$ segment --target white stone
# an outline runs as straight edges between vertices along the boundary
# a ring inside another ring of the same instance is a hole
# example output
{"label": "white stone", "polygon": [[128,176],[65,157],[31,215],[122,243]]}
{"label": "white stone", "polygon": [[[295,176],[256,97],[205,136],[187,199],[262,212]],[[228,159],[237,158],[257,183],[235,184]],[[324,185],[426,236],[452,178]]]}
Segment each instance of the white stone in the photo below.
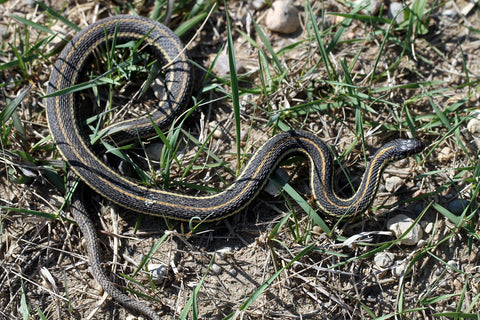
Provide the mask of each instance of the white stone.
{"label": "white stone", "polygon": [[450,19],[455,19],[457,16],[457,11],[453,9],[447,9],[442,12],[442,15]]}
{"label": "white stone", "polygon": [[286,34],[290,34],[295,32],[299,29],[300,25],[299,13],[297,9],[292,5],[290,1],[275,1],[272,6],[267,12],[266,23],[267,28],[272,31]]}
{"label": "white stone", "polygon": [[258,11],[259,10],[263,9],[266,4],[266,1],[264,0],[253,0],[251,3],[252,8]]}
{"label": "white stone", "polygon": [[391,19],[395,19],[396,24],[397,23],[400,23],[404,21],[404,8],[402,4],[398,2],[391,2],[388,8],[388,17]]}
{"label": "white stone", "polygon": [[160,281],[166,278],[168,271],[168,267],[163,264],[157,264],[151,263],[153,264],[148,264],[148,269],[152,278],[153,281],[156,282]]}
{"label": "white stone", "polygon": [[434,223],[432,222],[428,222],[428,224],[427,222],[423,228],[425,233],[429,234],[433,231],[434,225]]}
{"label": "white stone", "polygon": [[375,255],[374,259],[374,263],[380,270],[388,268],[393,265],[394,261],[394,254],[389,252],[380,252]]}
{"label": "white stone", "polygon": [[220,274],[222,269],[218,264],[213,263],[210,269],[214,274]]}
{"label": "white stone", "polygon": [[221,127],[216,121],[213,121],[209,123],[209,127],[210,131],[213,131],[212,136],[213,138],[217,139],[221,139],[224,135],[223,131]]}
{"label": "white stone", "polygon": [[403,185],[403,179],[400,178],[395,176],[391,176],[393,177],[388,177],[385,181],[385,189],[389,192],[393,193],[399,190]]}
{"label": "white stone", "polygon": [[234,255],[233,254],[233,249],[230,247],[223,247],[225,248],[218,249],[216,252],[216,256],[221,259],[224,260],[230,256]]}
{"label": "white stone", "polygon": [[447,271],[452,274],[458,272],[454,269],[460,269],[460,266],[458,262],[454,260],[449,260],[447,263],[447,265],[450,267],[447,267]]}
{"label": "white stone", "polygon": [[480,119],[476,118],[473,118],[472,120],[471,118],[467,124],[467,129],[468,129],[470,133],[474,134],[476,133],[480,133]]}
{"label": "white stone", "polygon": [[397,262],[396,264],[395,262],[395,266],[392,270],[392,275],[398,278],[404,275],[404,273],[406,269],[406,263],[404,262]]}
{"label": "white stone", "polygon": [[[407,216],[402,214],[400,214],[393,217],[387,221],[387,227],[398,239],[411,227],[414,222],[414,220]],[[423,236],[423,230],[419,224],[415,224],[411,230],[405,236],[400,242],[401,244],[408,245],[416,245]]]}

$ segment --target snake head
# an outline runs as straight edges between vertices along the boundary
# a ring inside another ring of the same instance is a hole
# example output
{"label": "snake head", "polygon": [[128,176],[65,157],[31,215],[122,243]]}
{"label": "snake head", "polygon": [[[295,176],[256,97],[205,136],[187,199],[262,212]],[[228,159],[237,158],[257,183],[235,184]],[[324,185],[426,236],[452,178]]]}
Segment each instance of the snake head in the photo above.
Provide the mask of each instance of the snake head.
{"label": "snake head", "polygon": [[385,150],[389,150],[390,158],[391,161],[399,160],[420,152],[425,148],[425,144],[422,141],[413,139],[398,139],[385,144],[381,149]]}

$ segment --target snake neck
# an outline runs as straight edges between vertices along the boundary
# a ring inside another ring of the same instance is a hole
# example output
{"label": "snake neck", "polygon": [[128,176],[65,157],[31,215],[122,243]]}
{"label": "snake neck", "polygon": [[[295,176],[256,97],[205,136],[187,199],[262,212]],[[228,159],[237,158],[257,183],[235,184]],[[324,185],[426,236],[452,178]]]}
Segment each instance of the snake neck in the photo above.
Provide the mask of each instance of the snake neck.
{"label": "snake neck", "polygon": [[[327,215],[339,217],[352,217],[363,212],[369,208],[375,198],[379,185],[380,178],[385,168],[392,162],[406,157],[422,149],[424,145],[415,140],[397,140],[387,144],[379,149],[372,158],[366,169],[360,184],[356,192],[350,198],[343,198],[338,196],[334,189],[334,171],[333,158],[326,145],[320,139],[310,138],[319,146],[309,145],[304,146],[305,152],[310,160],[311,176],[311,186],[318,209]],[[402,150],[400,149],[410,142],[409,149]],[[313,161],[313,159],[321,159],[321,161]]]}

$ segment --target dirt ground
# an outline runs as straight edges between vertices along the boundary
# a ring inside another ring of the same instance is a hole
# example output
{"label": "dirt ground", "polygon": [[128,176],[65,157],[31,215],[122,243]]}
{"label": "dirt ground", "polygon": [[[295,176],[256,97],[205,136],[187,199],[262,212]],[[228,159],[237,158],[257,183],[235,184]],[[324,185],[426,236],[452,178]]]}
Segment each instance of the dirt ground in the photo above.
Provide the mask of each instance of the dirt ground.
{"label": "dirt ground", "polygon": [[[341,97],[346,83],[334,89],[336,82],[329,77],[313,34],[305,27],[308,16],[303,1],[294,1],[302,19],[299,31],[288,36],[269,31],[264,23],[268,8],[253,9],[247,1],[228,1],[228,12],[231,20],[235,54],[242,78],[241,115],[242,132],[249,133],[242,141],[243,152],[250,154],[274,134],[268,125],[278,117],[291,128],[311,130],[333,147],[355,185],[361,179],[367,158],[386,141],[400,137],[412,137],[411,123],[427,147],[423,153],[388,166],[372,209],[351,222],[324,217],[334,235],[325,234],[288,195],[274,196],[263,191],[244,211],[225,220],[207,224],[192,234],[187,224],[132,213],[93,194],[91,207],[101,242],[103,266],[115,283],[128,288],[131,296],[149,305],[165,319],[178,319],[194,298],[195,310],[185,318],[223,319],[232,314],[234,319],[421,319],[480,318],[480,267],[478,214],[474,205],[458,224],[438,207],[453,209],[454,200],[465,199],[476,205],[478,177],[478,132],[466,126],[478,107],[480,68],[480,11],[477,3],[464,1],[428,2],[426,8],[433,8],[425,22],[428,32],[415,36],[401,60],[403,46],[394,39],[404,39],[406,31],[391,30],[392,40],[386,41],[377,31],[389,28],[388,21],[369,22],[366,15],[354,19],[329,55],[337,74],[344,75],[343,65],[354,62],[349,74],[356,88],[371,88],[356,94],[368,102],[362,112],[365,146],[358,135],[358,113],[349,103],[350,96]],[[28,75],[18,66],[4,67],[26,51],[18,49],[47,37],[38,30],[13,17],[23,17],[70,39],[76,32],[27,0],[0,2],[1,63],[0,111],[25,89],[30,88],[13,120],[22,123],[27,140],[25,144],[17,127],[8,135],[7,124],[2,125],[0,173],[0,319],[142,319],[140,315],[132,315],[103,292],[92,276],[82,235],[65,204],[64,174],[68,169],[50,141],[43,98],[55,57],[40,45],[34,62],[26,61]],[[194,158],[196,169],[188,174],[188,183],[222,189],[235,179],[236,157],[235,126],[231,100],[223,98],[232,91],[227,82],[204,75],[227,42],[226,13],[223,1],[208,17],[201,30],[200,23],[181,36],[193,61],[197,64],[193,95],[201,105],[185,124],[195,137],[206,137],[218,124],[219,135],[207,142],[209,152],[195,158],[198,149],[184,151],[182,163],[173,164],[170,179],[183,182],[182,169]],[[82,28],[103,17],[129,12],[129,5],[143,16],[149,16],[155,6],[151,2],[43,1]],[[276,73],[276,90],[264,89],[260,64],[267,49],[251,19],[261,27],[286,70],[284,79]],[[424,234],[415,245],[399,244],[387,227],[387,219],[401,213],[418,220]],[[320,27],[326,29],[345,20],[335,13],[351,13],[353,2],[309,1]],[[291,184],[306,200],[310,195],[308,175],[301,165],[288,163],[283,170],[293,176]],[[298,109],[294,108],[318,97],[331,104],[333,109]],[[141,261],[155,246],[155,252],[147,267],[162,274],[157,279],[144,269],[133,275]],[[176,27],[192,8],[185,4],[173,12],[171,24]],[[403,179],[398,191],[387,191],[383,181],[394,175]],[[374,259],[385,252],[393,261],[382,269]],[[213,153],[225,167],[201,167],[210,160]],[[313,249],[269,280],[311,244]],[[327,47],[341,25],[335,26],[323,38]],[[178,184],[175,191],[197,194],[186,184]],[[51,51],[63,43],[56,36],[50,44]],[[241,306],[253,296],[255,300],[245,310]],[[370,94],[379,100],[375,101],[360,96]],[[346,179],[340,175],[338,185]],[[256,294],[267,283],[267,289]]]}

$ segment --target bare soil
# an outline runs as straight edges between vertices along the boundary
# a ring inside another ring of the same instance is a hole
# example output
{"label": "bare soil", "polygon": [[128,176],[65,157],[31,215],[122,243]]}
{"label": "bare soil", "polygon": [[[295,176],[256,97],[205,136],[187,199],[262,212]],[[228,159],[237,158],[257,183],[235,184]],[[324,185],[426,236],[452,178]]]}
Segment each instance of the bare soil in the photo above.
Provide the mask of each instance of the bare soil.
{"label": "bare soil", "polygon": [[[436,313],[459,311],[479,313],[480,278],[478,240],[454,224],[431,206],[433,202],[446,206],[473,186],[466,180],[459,180],[455,168],[475,167],[478,153],[477,133],[471,133],[463,122],[455,133],[467,146],[470,157],[453,140],[440,138],[453,133],[441,124],[422,131],[427,147],[425,162],[418,163],[413,157],[390,166],[383,178],[399,176],[406,182],[396,193],[386,191],[382,184],[372,210],[354,221],[343,221],[335,227],[334,234],[348,238],[369,233],[370,237],[360,237],[364,243],[347,245],[323,233],[300,208],[285,196],[274,197],[264,192],[241,213],[226,220],[204,226],[205,230],[190,235],[188,225],[129,212],[93,195],[92,199],[102,206],[92,206],[101,241],[103,265],[116,284],[155,298],[129,294],[149,305],[166,319],[178,319],[196,287],[201,285],[196,300],[200,319],[223,319],[234,311],[236,319],[367,319],[416,308],[405,317],[415,319],[448,319]],[[251,153],[273,134],[266,128],[265,110],[286,110],[294,115],[285,120],[293,127],[311,130],[336,149],[353,180],[361,179],[366,159],[384,142],[397,137],[382,128],[397,123],[397,116],[404,113],[395,107],[406,101],[417,125],[430,124],[433,104],[445,109],[462,100],[462,116],[478,107],[478,85],[457,86],[480,77],[479,39],[480,11],[466,1],[449,1],[436,5],[427,23],[429,31],[411,43],[412,54],[404,56],[393,72],[389,68],[403,49],[389,41],[382,55],[378,57],[383,38],[365,37],[377,27],[360,20],[354,20],[331,55],[338,73],[343,73],[340,63],[356,61],[352,71],[354,85],[367,86],[374,64],[378,75],[374,88],[400,87],[376,94],[396,105],[372,104],[373,112],[364,112],[366,151],[355,136],[355,113],[353,108],[338,108],[329,112],[296,113],[292,108],[325,91],[327,75],[315,42],[306,43],[280,56],[282,64],[289,67],[288,78],[277,91],[267,96],[256,92],[242,97],[242,130],[250,135],[242,142],[245,154]],[[65,193],[48,180],[45,171],[8,151],[21,150],[20,134],[13,132],[0,162],[0,288],[0,319],[20,319],[29,308],[31,319],[40,319],[42,312],[47,319],[135,319],[140,316],[131,314],[102,291],[91,274],[82,235],[64,204]],[[31,147],[49,135],[42,98],[56,55],[29,65],[30,74],[27,82],[19,67],[0,71],[0,80],[9,84],[0,88],[0,110],[31,83],[31,89],[17,112]],[[255,11],[244,1],[228,1],[237,61],[248,75],[242,84],[245,88],[260,83],[258,50],[239,31],[261,42],[248,15],[252,14],[276,51],[309,37],[305,28],[289,36],[268,32],[264,24],[267,8]],[[230,102],[201,94],[203,71],[197,69],[194,96],[211,102],[199,109],[189,122],[193,134],[206,136],[217,123],[222,136],[210,143],[207,149],[223,159],[235,173],[235,130]],[[17,48],[28,39],[36,39],[39,31],[16,20],[11,15],[23,17],[51,29],[69,39],[75,32],[35,6],[20,0],[0,3],[0,26],[2,31],[0,64],[17,59],[9,44]],[[198,35],[194,30],[181,37],[188,45],[189,54],[196,63],[207,68],[226,44],[225,9],[222,2]],[[416,246],[392,245],[380,250],[394,253],[395,264],[382,270],[374,265],[374,253],[362,258],[377,245],[394,239],[385,226],[390,215],[403,213],[415,219],[426,208],[420,224],[424,229],[423,239]],[[117,12],[127,13],[126,5],[114,2],[44,1],[81,27]],[[165,266],[167,273],[153,285],[145,269],[132,276],[141,260],[167,231],[168,235],[149,263]],[[233,173],[206,170],[192,173],[189,182],[221,189],[235,178]],[[339,21],[339,16],[321,13],[348,13],[351,9],[347,3],[310,1],[313,10],[327,27]],[[276,272],[286,265],[309,244],[315,244],[315,249],[281,273],[246,311],[238,311],[241,305]],[[288,173],[299,171],[292,182],[298,192],[308,198],[309,186],[302,169],[292,165],[285,168]],[[55,151],[42,149],[33,153],[36,158],[60,163],[54,170],[60,173],[61,159]],[[132,3],[141,15],[148,16],[154,5],[148,1],[143,5]],[[277,234],[275,226],[293,210],[288,222]],[[59,216],[55,219],[28,213],[26,209]],[[302,1],[294,1],[304,21],[306,15]],[[31,173],[27,182],[14,183],[13,178]],[[434,88],[441,92],[431,97],[421,95]],[[469,226],[478,239],[479,224]],[[317,68],[310,76],[304,77],[305,69]],[[399,86],[425,81],[425,86]],[[173,13],[172,25],[176,22],[182,13]],[[407,200],[420,195],[426,196],[412,203]],[[337,220],[325,217],[331,227]],[[204,155],[197,162],[207,161],[209,156]],[[186,160],[196,153],[188,150]],[[138,284],[120,276],[133,277]],[[473,169],[464,175],[473,178]],[[442,81],[432,87],[427,82]],[[52,43],[62,43],[59,36]]]}

